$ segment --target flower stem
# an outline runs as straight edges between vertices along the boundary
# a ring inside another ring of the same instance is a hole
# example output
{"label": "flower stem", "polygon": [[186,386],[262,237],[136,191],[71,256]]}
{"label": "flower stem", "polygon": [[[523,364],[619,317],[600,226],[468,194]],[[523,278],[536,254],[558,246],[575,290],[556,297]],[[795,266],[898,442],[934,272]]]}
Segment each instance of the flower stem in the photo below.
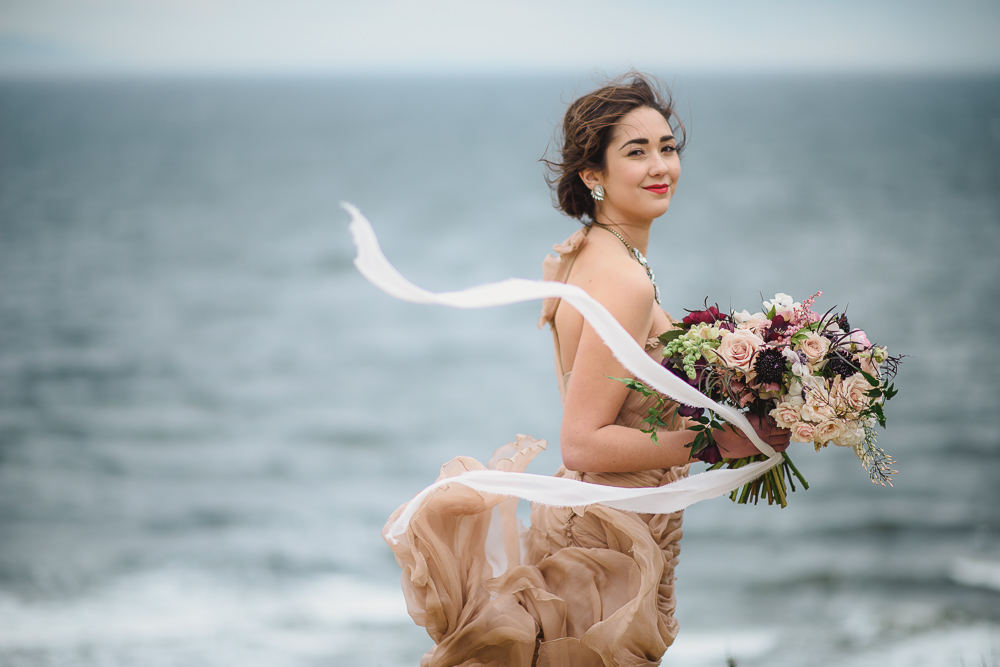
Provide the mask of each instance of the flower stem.
{"label": "flower stem", "polygon": [[786,452],[782,452],[785,462],[795,476],[802,484],[804,489],[808,490],[809,486],[808,483],[794,464],[791,459]]}

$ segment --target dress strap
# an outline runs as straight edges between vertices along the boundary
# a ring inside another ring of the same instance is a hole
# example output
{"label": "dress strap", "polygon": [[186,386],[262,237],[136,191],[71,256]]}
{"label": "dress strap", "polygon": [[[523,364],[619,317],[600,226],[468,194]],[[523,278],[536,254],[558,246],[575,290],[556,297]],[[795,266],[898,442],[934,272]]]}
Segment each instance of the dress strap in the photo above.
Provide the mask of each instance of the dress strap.
{"label": "dress strap", "polygon": [[[586,232],[589,228],[585,227],[577,231],[561,244],[554,244],[553,249],[559,256],[548,254],[544,260],[542,272],[543,280],[560,282],[565,283],[579,252],[587,244],[587,236]],[[552,330],[554,350],[556,375],[562,401],[565,402],[566,388],[566,375],[562,363],[560,342],[555,323],[555,315],[561,302],[560,298],[546,298],[543,302],[542,310],[538,325],[541,329],[547,322]]]}

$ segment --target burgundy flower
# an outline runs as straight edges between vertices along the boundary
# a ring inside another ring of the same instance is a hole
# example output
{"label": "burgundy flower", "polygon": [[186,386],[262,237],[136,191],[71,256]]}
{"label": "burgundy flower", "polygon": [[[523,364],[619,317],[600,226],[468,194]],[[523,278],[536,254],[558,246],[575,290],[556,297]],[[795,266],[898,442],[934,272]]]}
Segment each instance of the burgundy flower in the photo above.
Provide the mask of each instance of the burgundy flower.
{"label": "burgundy flower", "polygon": [[781,315],[777,315],[771,319],[771,323],[764,338],[765,341],[770,342],[778,340],[783,337],[790,323]]}
{"label": "burgundy flower", "polygon": [[704,412],[704,408],[691,406],[684,404],[680,404],[677,411],[679,415],[683,417],[694,418],[702,416]]}
{"label": "burgundy flower", "polygon": [[719,311],[716,306],[709,306],[706,310],[696,311],[691,311],[689,315],[685,316],[682,321],[685,324],[713,323],[717,321],[725,320],[727,316]]}
{"label": "burgundy flower", "polygon": [[699,453],[695,455],[695,458],[704,462],[710,465],[721,462],[723,458],[717,445],[711,444],[706,447]]}

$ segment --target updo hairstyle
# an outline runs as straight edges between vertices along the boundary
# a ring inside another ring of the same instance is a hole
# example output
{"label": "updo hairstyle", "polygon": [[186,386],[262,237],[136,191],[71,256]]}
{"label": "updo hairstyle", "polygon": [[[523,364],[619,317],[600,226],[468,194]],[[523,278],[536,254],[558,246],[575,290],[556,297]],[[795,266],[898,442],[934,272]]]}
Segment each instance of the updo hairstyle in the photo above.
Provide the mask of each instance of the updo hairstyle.
{"label": "updo hairstyle", "polygon": [[607,85],[576,100],[568,108],[564,118],[561,137],[561,162],[543,159],[551,172],[546,182],[555,189],[556,207],[573,218],[594,220],[595,204],[590,192],[578,174],[588,168],[600,171],[605,168],[605,157],[614,129],[625,115],[638,108],[648,107],[658,111],[675,130],[678,155],[682,151],[685,141],[684,126],[675,114],[672,99],[668,89],[651,77],[632,71],[610,81]]}

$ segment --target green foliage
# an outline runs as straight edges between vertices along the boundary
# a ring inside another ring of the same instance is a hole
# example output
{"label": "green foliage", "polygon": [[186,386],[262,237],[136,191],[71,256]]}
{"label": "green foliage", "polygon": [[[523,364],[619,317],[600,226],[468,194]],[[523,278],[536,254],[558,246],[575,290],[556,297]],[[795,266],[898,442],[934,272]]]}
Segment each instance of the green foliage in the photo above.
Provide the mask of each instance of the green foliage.
{"label": "green foliage", "polygon": [[657,430],[669,428],[669,423],[664,420],[665,412],[670,412],[666,409],[667,398],[646,385],[640,381],[633,378],[620,378],[605,376],[623,383],[630,389],[638,392],[645,397],[655,396],[657,400],[655,404],[649,407],[647,417],[641,423],[647,426],[640,427],[640,431],[649,435],[652,441],[659,446]]}

